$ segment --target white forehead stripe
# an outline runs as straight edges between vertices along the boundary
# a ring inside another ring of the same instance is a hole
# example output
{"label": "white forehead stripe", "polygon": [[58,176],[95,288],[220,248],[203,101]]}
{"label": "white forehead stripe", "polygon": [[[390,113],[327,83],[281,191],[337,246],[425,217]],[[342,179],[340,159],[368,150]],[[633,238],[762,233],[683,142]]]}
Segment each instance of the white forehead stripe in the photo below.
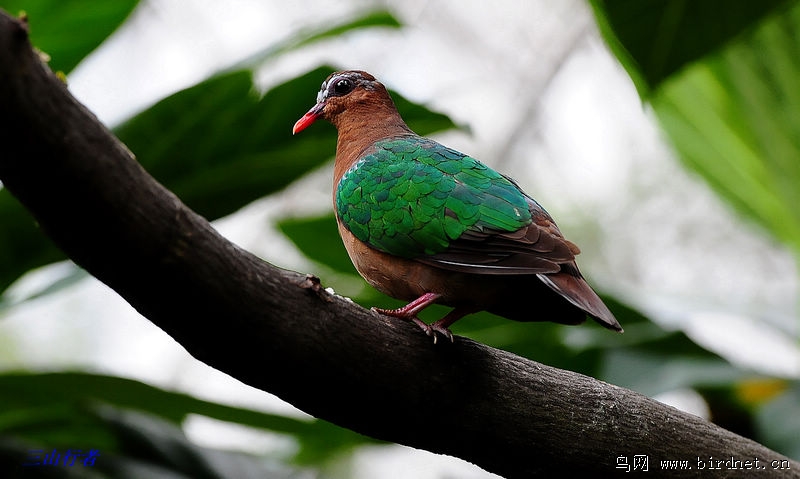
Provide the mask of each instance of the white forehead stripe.
{"label": "white forehead stripe", "polygon": [[[337,82],[342,79],[348,79],[355,82],[363,78],[359,75],[355,75],[351,73],[341,73],[330,78],[321,85],[321,88],[317,95],[316,101],[319,103],[327,99],[328,95],[328,91],[329,85],[335,84]],[[365,87],[372,89],[370,84],[366,84]]]}

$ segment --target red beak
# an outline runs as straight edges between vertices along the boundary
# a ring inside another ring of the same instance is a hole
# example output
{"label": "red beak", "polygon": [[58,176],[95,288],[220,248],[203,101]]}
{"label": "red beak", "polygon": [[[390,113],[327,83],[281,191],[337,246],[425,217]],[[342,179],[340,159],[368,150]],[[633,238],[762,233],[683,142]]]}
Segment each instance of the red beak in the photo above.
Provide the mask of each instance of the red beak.
{"label": "red beak", "polygon": [[295,123],[292,130],[292,135],[296,134],[309,126],[313,123],[321,116],[325,103],[320,102],[313,107]]}

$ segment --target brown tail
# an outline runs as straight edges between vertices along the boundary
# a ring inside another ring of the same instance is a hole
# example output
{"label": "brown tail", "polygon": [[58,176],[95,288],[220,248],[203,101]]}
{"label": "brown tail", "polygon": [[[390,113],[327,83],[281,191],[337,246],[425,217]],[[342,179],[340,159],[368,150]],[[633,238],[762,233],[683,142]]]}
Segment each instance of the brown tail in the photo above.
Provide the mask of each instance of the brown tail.
{"label": "brown tail", "polygon": [[537,274],[538,278],[545,284],[572,304],[585,312],[603,326],[622,333],[623,329],[614,316],[603,302],[583,278],[574,263],[569,265],[562,265],[562,271],[554,274]]}

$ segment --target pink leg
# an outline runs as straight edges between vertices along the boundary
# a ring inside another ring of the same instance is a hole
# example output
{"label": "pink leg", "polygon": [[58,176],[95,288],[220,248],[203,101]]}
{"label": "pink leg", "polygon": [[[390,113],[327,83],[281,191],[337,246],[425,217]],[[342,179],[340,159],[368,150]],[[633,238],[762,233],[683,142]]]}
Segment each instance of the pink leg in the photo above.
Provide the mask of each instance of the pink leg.
{"label": "pink leg", "polygon": [[[400,318],[414,323],[429,335],[433,335],[431,328],[417,317],[418,313],[435,302],[441,296],[440,294],[428,292],[403,307],[395,309],[385,309],[373,307],[372,310],[388,316]],[[436,339],[434,334],[434,340]]]}
{"label": "pink leg", "polygon": [[371,308],[375,311],[385,315],[410,320],[416,317],[418,313],[428,306],[432,304],[441,296],[440,294],[428,292],[411,302],[401,308],[393,309]]}
{"label": "pink leg", "polygon": [[453,323],[467,315],[477,311],[477,309],[471,308],[455,308],[442,318],[429,325],[420,320],[417,316],[417,314],[440,298],[440,294],[428,292],[421,296],[415,300],[400,308],[394,309],[371,308],[375,311],[386,315],[403,319],[412,322],[421,328],[427,335],[432,336],[435,344],[437,343],[438,335],[442,335],[450,340],[451,344],[454,340],[453,336],[449,328]]}

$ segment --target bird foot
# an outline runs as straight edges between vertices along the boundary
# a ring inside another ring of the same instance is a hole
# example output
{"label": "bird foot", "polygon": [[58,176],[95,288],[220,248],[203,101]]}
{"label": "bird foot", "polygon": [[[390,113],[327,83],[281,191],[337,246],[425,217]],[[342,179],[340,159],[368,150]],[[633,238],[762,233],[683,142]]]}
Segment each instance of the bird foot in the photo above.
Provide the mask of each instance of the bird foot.
{"label": "bird foot", "polygon": [[418,313],[441,297],[439,293],[434,293],[428,292],[408,304],[400,308],[394,309],[370,308],[374,311],[388,316],[395,317],[414,323],[428,335],[433,338],[434,344],[437,344],[440,336],[447,338],[452,344],[455,338],[449,328],[455,321],[475,310],[466,308],[456,308],[443,318],[434,322],[429,325],[422,321],[417,316]]}
{"label": "bird foot", "polygon": [[409,312],[406,307],[394,309],[385,309],[372,307],[371,310],[385,315],[402,319],[411,322],[416,325],[429,336],[433,338],[433,343],[437,345],[439,336],[443,336],[448,339],[452,344],[454,341],[454,337],[452,333],[441,320],[428,324],[419,319],[413,312]]}
{"label": "bird foot", "polygon": [[452,333],[445,325],[439,324],[441,322],[439,321],[434,322],[429,325],[425,324],[424,330],[426,334],[433,337],[433,343],[437,344],[438,337],[441,335],[448,339],[449,339],[450,343],[454,343],[454,337]]}

